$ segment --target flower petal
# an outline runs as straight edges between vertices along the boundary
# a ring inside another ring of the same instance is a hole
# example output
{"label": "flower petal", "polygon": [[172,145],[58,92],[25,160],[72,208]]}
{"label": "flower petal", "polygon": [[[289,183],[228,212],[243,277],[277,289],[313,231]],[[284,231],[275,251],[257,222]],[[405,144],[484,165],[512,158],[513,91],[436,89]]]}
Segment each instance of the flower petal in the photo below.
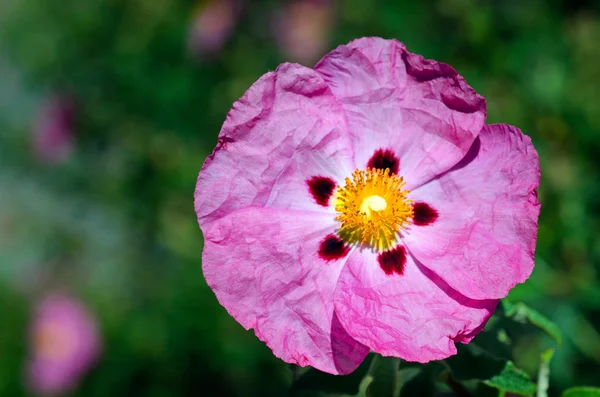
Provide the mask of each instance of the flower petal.
{"label": "flower petal", "polygon": [[211,224],[205,232],[205,245],[203,253],[203,271],[208,284],[214,291],[219,301],[237,321],[247,329],[254,328],[256,335],[272,349],[275,355],[288,362],[304,366],[309,365],[326,372],[345,374],[355,369],[368,353],[368,349],[349,336],[340,324],[334,311],[333,294],[338,277],[347,257],[335,259],[318,257],[322,240],[336,229],[333,217],[311,212],[250,208],[234,213]]}
{"label": "flower petal", "polygon": [[456,353],[454,342],[468,342],[492,314],[497,304],[496,300],[477,301],[466,298],[451,288],[432,272],[407,255],[402,273],[386,273],[377,263],[377,254],[367,251],[355,251],[348,260],[339,278],[334,298],[336,311],[342,325],[354,339],[368,346],[372,350],[385,356],[396,356],[408,361],[426,362],[446,358]]}
{"label": "flower petal", "polygon": [[322,77],[311,69],[293,64],[283,64],[274,72],[268,73],[259,79],[233,107],[227,117],[219,136],[219,143],[213,154],[205,162],[199,175],[195,192],[195,208],[200,224],[207,224],[232,212],[249,206],[322,211],[329,210],[318,204],[311,195],[306,181],[315,176],[333,178],[338,184],[355,169],[345,122],[341,109]]}
{"label": "flower petal", "polygon": [[399,41],[376,38],[363,38],[341,46],[323,58],[314,69],[323,77],[341,103],[348,121],[357,167],[366,167],[372,155],[379,149],[392,149],[400,159],[400,173],[405,179],[410,190],[454,166],[466,153],[484,124],[486,111],[484,98],[478,95],[452,67],[411,53]]}
{"label": "flower petal", "polygon": [[403,240],[411,254],[463,294],[474,299],[499,298],[505,297],[510,289],[528,278],[533,268],[539,206],[537,195],[540,175],[538,157],[529,137],[524,135],[516,127],[501,124],[485,126],[465,158],[450,171],[413,191],[408,197],[417,202],[424,202],[437,212],[437,218],[427,226],[413,225]]}

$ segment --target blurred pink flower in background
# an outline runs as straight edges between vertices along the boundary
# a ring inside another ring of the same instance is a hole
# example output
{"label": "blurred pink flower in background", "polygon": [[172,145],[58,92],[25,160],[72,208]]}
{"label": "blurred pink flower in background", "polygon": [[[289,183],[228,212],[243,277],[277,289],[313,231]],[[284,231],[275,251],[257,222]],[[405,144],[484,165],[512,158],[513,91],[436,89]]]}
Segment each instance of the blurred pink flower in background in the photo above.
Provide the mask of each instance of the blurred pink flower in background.
{"label": "blurred pink flower in background", "polygon": [[98,358],[100,351],[101,343],[95,320],[82,303],[75,299],[64,295],[51,295],[42,300],[38,305],[30,331],[30,354],[27,364],[26,372],[28,385],[31,390],[40,395],[59,395],[67,392],[73,388],[78,381],[90,368]]}
{"label": "blurred pink flower in background", "polygon": [[276,39],[281,51],[287,60],[308,64],[312,64],[322,56],[327,49],[330,32],[333,24],[333,9],[330,1],[324,0],[299,0],[291,2],[278,12],[275,19]]}
{"label": "blurred pink flower in background", "polygon": [[43,103],[38,113],[34,128],[34,137],[33,148],[37,158],[44,163],[49,163],[53,164],[63,162],[71,153],[73,148],[74,132],[75,107],[73,102],[69,97],[62,95],[57,95],[50,98]]}
{"label": "blurred pink flower in background", "polygon": [[220,51],[234,30],[240,12],[241,4],[240,0],[209,0],[205,1],[200,1],[194,12],[193,19],[189,35],[189,40],[188,44],[190,52],[195,55],[209,56],[214,55]]}

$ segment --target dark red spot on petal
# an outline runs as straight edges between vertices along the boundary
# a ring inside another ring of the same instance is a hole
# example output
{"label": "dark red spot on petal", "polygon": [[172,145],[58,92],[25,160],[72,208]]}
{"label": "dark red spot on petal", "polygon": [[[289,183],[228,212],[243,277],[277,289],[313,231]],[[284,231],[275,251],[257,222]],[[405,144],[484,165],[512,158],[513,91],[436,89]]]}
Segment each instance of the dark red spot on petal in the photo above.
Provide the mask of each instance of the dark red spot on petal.
{"label": "dark red spot on petal", "polygon": [[222,136],[218,138],[218,140],[217,145],[209,157],[210,159],[214,158],[215,154],[222,149],[227,149],[228,142],[229,143],[234,142],[234,139],[230,137],[224,136]]}
{"label": "dark red spot on petal", "polygon": [[307,179],[307,184],[312,195],[317,203],[323,206],[328,206],[330,197],[332,195],[336,185],[334,181],[330,178],[319,176],[315,176],[308,180]]}
{"label": "dark red spot on petal", "polygon": [[234,140],[234,139],[230,137],[226,136],[223,136],[218,138],[218,142],[217,146],[220,150],[221,148],[225,149],[227,148],[227,144],[235,141]]}
{"label": "dark red spot on petal", "polygon": [[321,258],[328,261],[339,259],[347,255],[349,251],[348,245],[342,240],[334,234],[330,234],[321,241],[318,253]]}
{"label": "dark red spot on petal", "polygon": [[413,206],[413,223],[419,226],[423,226],[431,224],[437,220],[438,216],[438,212],[426,203],[422,202],[416,202]]}
{"label": "dark red spot on petal", "polygon": [[399,170],[400,163],[394,152],[388,149],[378,149],[373,155],[368,162],[367,167],[371,168],[384,170],[389,167],[391,174],[397,174]]}
{"label": "dark red spot on petal", "polygon": [[392,249],[391,250],[380,253],[377,259],[379,264],[381,268],[387,275],[392,275],[394,272],[400,275],[403,274],[404,268],[406,261],[406,251],[404,247],[399,245]]}

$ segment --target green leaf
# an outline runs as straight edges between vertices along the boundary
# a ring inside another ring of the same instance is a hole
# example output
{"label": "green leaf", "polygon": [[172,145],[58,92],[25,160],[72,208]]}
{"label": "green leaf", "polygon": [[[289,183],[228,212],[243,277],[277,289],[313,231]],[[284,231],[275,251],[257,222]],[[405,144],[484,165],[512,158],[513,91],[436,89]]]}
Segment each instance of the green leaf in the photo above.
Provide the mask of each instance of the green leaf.
{"label": "green leaf", "polygon": [[580,387],[575,387],[568,389],[563,392],[562,397],[600,397],[600,388],[579,386]]}
{"label": "green leaf", "polygon": [[292,391],[317,391],[329,393],[346,394],[354,395],[358,393],[361,382],[369,370],[373,355],[369,355],[357,369],[350,374],[344,376],[327,374],[312,368],[305,370],[298,375],[291,387]]}
{"label": "green leaf", "polygon": [[525,372],[519,369],[509,360],[501,373],[484,382],[488,385],[503,391],[524,395],[530,395],[536,391],[536,385],[530,382],[530,377]]}
{"label": "green leaf", "polygon": [[554,349],[547,349],[541,356],[541,363],[539,369],[538,376],[537,393],[537,397],[547,397],[547,393],[549,385],[549,381],[550,369],[549,365],[554,353]]}
{"label": "green leaf", "polygon": [[395,397],[398,395],[399,379],[399,367],[400,359],[392,357],[383,357],[379,356],[374,358],[370,373],[373,379],[366,390],[366,397]]}
{"label": "green leaf", "polygon": [[449,366],[456,381],[480,380],[487,385],[503,391],[526,395],[533,394],[536,390],[536,385],[531,382],[529,377],[526,373],[515,367],[511,361],[495,358],[484,350],[473,344],[465,346],[457,346],[458,350],[458,354],[445,360],[445,363]]}
{"label": "green leaf", "polygon": [[562,344],[563,337],[560,328],[545,316],[537,311],[520,302],[514,304],[506,299],[502,299],[502,305],[506,316],[513,319],[518,322],[525,323],[529,323],[545,331],[560,347]]}

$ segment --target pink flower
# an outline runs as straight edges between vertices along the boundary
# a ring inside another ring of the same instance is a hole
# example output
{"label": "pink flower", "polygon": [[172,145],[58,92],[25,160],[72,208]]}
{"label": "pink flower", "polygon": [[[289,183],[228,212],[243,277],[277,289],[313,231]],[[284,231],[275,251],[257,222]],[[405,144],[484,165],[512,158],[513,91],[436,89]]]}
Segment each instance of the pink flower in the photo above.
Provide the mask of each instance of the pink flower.
{"label": "pink flower", "polygon": [[72,389],[81,376],[85,374],[96,361],[100,352],[100,340],[95,322],[92,316],[80,302],[69,297],[60,295],[53,295],[46,298],[39,303],[31,329],[30,338],[31,351],[27,366],[27,378],[29,387],[37,394],[44,395],[61,395]]}
{"label": "pink flower", "polygon": [[515,284],[525,281],[532,271],[539,209],[536,190],[539,183],[538,157],[529,139],[513,126],[485,124],[485,101],[449,66],[411,53],[398,41],[364,37],[329,53],[313,69],[286,63],[259,79],[231,109],[220,133],[217,147],[202,166],[195,192],[195,208],[204,237],[203,270],[207,282],[228,312],[247,329],[251,328],[283,360],[333,373],[350,373],[370,351],[418,362],[442,359],[456,353],[455,342],[467,343],[481,330],[498,302]]}
{"label": "pink flower", "polygon": [[241,1],[237,0],[209,0],[202,1],[195,11],[189,37],[189,47],[191,52],[195,54],[209,56],[214,55],[220,51],[232,33],[236,24],[240,9]]}
{"label": "pink flower", "polygon": [[34,129],[34,140],[33,144],[35,153],[38,159],[43,162],[49,164],[54,164],[59,163],[67,159],[73,150],[75,107],[73,102],[69,97],[58,95],[49,99],[44,103],[39,112]]}
{"label": "pink flower", "polygon": [[333,11],[329,0],[296,0],[282,8],[276,16],[275,24],[276,38],[282,53],[291,59],[306,64],[313,63],[324,53],[328,43],[329,35],[333,21]]}

